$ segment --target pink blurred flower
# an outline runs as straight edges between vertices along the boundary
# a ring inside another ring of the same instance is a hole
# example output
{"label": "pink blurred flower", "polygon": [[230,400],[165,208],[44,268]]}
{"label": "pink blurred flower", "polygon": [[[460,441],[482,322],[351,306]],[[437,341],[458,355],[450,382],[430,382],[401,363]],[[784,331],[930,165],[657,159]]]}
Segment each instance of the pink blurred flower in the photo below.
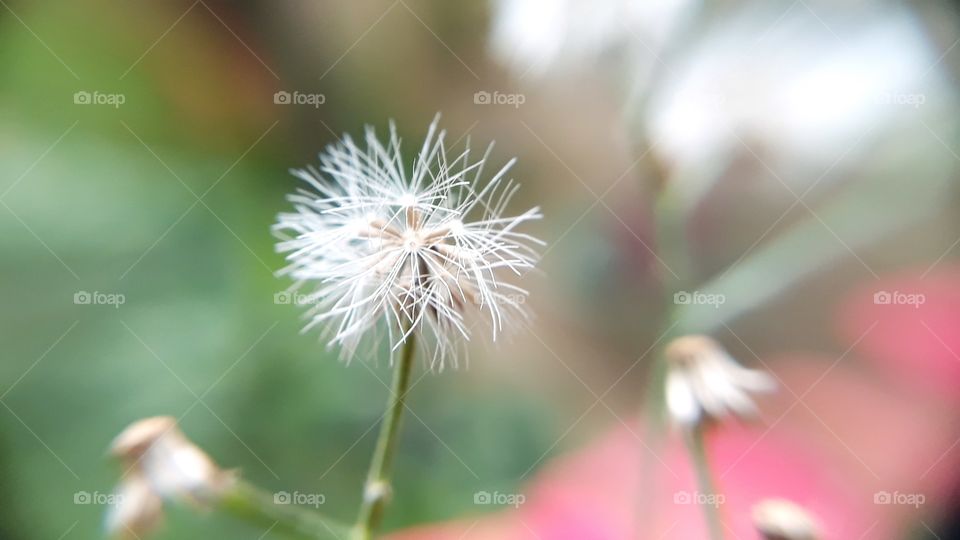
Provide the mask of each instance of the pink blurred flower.
{"label": "pink blurred flower", "polygon": [[[673,440],[656,452],[663,460],[653,457],[638,438],[640,434],[621,427],[581,451],[550,464],[526,491],[527,503],[516,510],[510,510],[488,517],[415,529],[392,537],[397,540],[496,539],[589,540],[621,540],[633,538],[706,538],[695,480],[682,444]],[[821,458],[804,449],[800,441],[752,429],[737,428],[715,433],[710,441],[712,458],[724,499],[719,499],[722,516],[733,538],[756,538],[750,519],[750,508],[764,498],[777,497],[792,500],[813,512],[831,538],[857,538],[870,529],[869,501],[857,497],[855,489],[827,472]],[[640,481],[642,459],[653,459],[650,478]]]}

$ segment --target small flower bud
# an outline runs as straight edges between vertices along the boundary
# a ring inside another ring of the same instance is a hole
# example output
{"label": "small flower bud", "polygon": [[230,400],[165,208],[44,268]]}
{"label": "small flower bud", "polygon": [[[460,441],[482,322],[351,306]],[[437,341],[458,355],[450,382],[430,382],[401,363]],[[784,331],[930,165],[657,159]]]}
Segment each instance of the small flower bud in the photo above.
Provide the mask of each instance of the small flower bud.
{"label": "small flower bud", "polygon": [[772,391],[776,385],[771,376],[764,372],[745,368],[740,365],[712,338],[702,335],[690,335],[678,338],[669,343],[664,352],[668,366],[665,395],[669,416],[675,424],[685,428],[693,428],[709,420],[722,420],[730,416],[746,419],[756,416],[757,410],[751,398],[752,393]]}
{"label": "small flower bud", "polygon": [[162,520],[162,505],[164,501],[185,502],[204,505],[217,496],[234,478],[220,469],[206,453],[194,444],[180,431],[172,417],[154,417],[137,421],[126,428],[111,444],[110,453],[120,460],[126,471],[117,488],[117,504],[112,507],[106,518],[107,533],[116,538],[139,538],[151,532]]}
{"label": "small flower bud", "polygon": [[765,540],[817,540],[820,536],[819,526],[814,518],[803,508],[789,501],[781,499],[765,499],[753,507],[752,513],[754,525]]}

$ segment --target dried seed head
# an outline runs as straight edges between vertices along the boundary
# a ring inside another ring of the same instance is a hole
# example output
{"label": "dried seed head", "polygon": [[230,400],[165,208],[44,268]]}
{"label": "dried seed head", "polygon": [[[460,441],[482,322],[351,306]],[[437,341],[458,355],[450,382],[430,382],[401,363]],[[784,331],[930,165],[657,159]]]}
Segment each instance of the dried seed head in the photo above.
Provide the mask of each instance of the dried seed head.
{"label": "dried seed head", "polygon": [[116,503],[110,509],[106,518],[106,529],[111,536],[122,538],[138,538],[152,531],[162,519],[162,505],[164,500],[206,505],[233,481],[233,476],[221,470],[206,453],[191,442],[179,429],[174,418],[165,416],[144,419],[133,423],[115,438],[109,452],[120,460],[126,471],[116,490]]}
{"label": "dried seed head", "polygon": [[273,230],[278,237],[277,250],[286,254],[289,265],[279,273],[293,277],[296,290],[308,284],[316,287],[308,296],[308,328],[322,325],[331,344],[340,346],[344,359],[352,359],[364,338],[373,347],[381,341],[368,335],[383,332],[394,351],[413,333],[426,339],[430,365],[442,368],[471,333],[470,315],[478,314],[490,324],[494,340],[514,316],[526,316],[523,306],[527,291],[508,281],[530,271],[539,257],[533,247],[543,243],[519,230],[520,226],[542,217],[537,207],[512,218],[503,215],[518,186],[504,178],[514,161],[510,162],[484,184],[480,179],[490,149],[478,160],[471,162],[469,148],[457,155],[448,157],[444,131],[438,131],[435,119],[410,171],[404,164],[396,128],[391,124],[389,141],[385,146],[368,127],[363,149],[348,136],[320,155],[321,166],[293,172],[311,186],[289,197],[296,212],[280,214]]}
{"label": "dried seed head", "polygon": [[781,499],[765,499],[753,507],[752,514],[754,525],[758,531],[765,540],[817,540],[820,536],[820,528],[815,519],[803,508],[789,501]]}
{"label": "dried seed head", "polygon": [[729,355],[717,341],[705,335],[690,335],[677,338],[666,346],[664,353],[668,366],[666,381],[666,397],[668,413],[675,424],[685,428],[692,429],[709,420],[722,420],[731,415],[743,419],[753,418],[757,412],[756,407],[751,398],[752,393],[772,391],[776,386],[774,380],[767,373],[742,367]]}

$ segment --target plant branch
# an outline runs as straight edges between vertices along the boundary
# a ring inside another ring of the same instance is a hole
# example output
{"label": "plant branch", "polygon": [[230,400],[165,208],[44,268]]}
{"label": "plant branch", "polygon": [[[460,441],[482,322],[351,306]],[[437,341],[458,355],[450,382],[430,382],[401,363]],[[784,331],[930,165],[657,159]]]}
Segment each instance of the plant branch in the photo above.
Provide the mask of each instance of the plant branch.
{"label": "plant branch", "polygon": [[275,504],[273,495],[241,480],[237,480],[218,497],[216,507],[220,510],[242,520],[258,524],[284,534],[290,537],[306,540],[341,540],[347,538],[349,533],[348,526],[329,519],[316,512],[300,506]]}

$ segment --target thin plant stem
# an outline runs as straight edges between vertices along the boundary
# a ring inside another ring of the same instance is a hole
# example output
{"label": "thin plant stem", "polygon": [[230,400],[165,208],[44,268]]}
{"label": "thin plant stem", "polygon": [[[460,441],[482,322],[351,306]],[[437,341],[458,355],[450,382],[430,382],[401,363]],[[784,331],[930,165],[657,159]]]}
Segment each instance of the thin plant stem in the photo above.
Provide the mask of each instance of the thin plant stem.
{"label": "thin plant stem", "polygon": [[703,509],[705,519],[711,540],[723,540],[723,529],[719,511],[719,505],[722,500],[717,491],[710,468],[704,441],[704,431],[702,426],[697,426],[687,433],[687,441],[692,463],[696,472],[698,485],[701,496],[698,501]]}
{"label": "thin plant stem", "polygon": [[290,504],[278,504],[274,495],[243,481],[238,480],[221,494],[217,499],[216,506],[220,511],[242,520],[262,526],[291,538],[306,540],[334,540],[346,537],[349,531],[348,526],[334,521],[310,509]]}
{"label": "thin plant stem", "polygon": [[[675,216],[677,211],[674,191],[666,184],[668,180],[664,171],[651,162],[651,158],[645,158],[649,176],[659,178],[658,182],[644,186],[650,197],[657,200],[655,211],[656,253],[664,267],[660,273],[660,316],[658,320],[662,333],[658,341],[662,344],[650,350],[651,360],[647,378],[643,413],[638,416],[642,419],[646,452],[639,459],[639,476],[644,485],[661,485],[657,453],[662,449],[667,427],[665,391],[665,381],[668,368],[663,352],[664,344],[684,333],[684,323],[677,318],[674,294],[683,288],[683,276],[690,275],[689,261],[684,252],[687,246],[683,220]],[[635,515],[635,539],[646,539],[649,535],[648,525],[655,518],[655,490],[640,487],[637,499],[637,511]]]}
{"label": "thin plant stem", "polygon": [[381,426],[373,458],[368,473],[364,491],[363,500],[353,535],[355,540],[369,540],[380,525],[385,508],[391,496],[391,469],[398,442],[401,420],[407,394],[409,388],[416,347],[415,333],[411,333],[404,344],[399,360],[395,363],[392,387],[386,410]]}

